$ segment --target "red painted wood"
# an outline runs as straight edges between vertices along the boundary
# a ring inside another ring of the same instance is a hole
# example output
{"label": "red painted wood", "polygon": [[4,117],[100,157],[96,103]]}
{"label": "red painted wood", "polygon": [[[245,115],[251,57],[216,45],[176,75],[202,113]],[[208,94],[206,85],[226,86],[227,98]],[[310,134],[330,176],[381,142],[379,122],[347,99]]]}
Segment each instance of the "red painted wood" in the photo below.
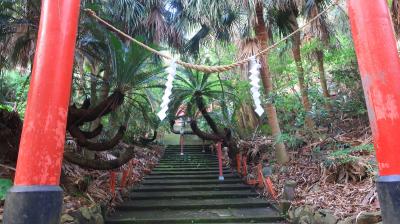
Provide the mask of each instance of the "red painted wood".
{"label": "red painted wood", "polygon": [[121,183],[120,184],[121,188],[125,188],[126,186],[127,178],[130,171],[128,170],[130,169],[124,169],[122,173]]}
{"label": "red painted wood", "polygon": [[241,162],[242,158],[241,153],[237,153],[236,158],[237,172],[239,175],[241,172]]}
{"label": "red painted wood", "polygon": [[182,156],[184,153],[184,135],[181,134],[180,136],[180,140],[181,154]]}
{"label": "red painted wood", "polygon": [[110,174],[110,190],[113,196],[114,194],[115,196],[116,188],[116,173],[115,171],[111,171]]}
{"label": "red painted wood", "polygon": [[66,123],[72,76],[73,61],[76,38],[80,4],[80,0],[42,0],[41,15],[38,37],[31,80],[23,129],[21,139],[15,179],[14,185],[58,185],[61,169],[65,138]]}
{"label": "red painted wood", "polygon": [[223,177],[222,161],[222,144],[223,143],[219,142],[216,144],[217,152],[218,161],[219,169],[219,176],[222,177]]}
{"label": "red painted wood", "polygon": [[394,32],[388,7],[386,0],[348,0],[348,9],[352,33],[362,80],[374,142],[379,168],[379,172],[381,176],[400,174],[400,65]]}
{"label": "red painted wood", "polygon": [[247,168],[248,170],[247,165],[247,155],[243,155],[242,160],[243,158],[242,166],[243,164],[242,176],[247,176]]}
{"label": "red painted wood", "polygon": [[259,164],[257,166],[257,178],[259,186],[263,186],[263,179],[264,179],[262,171],[262,166],[263,165]]}
{"label": "red painted wood", "polygon": [[269,176],[265,177],[262,171],[262,164],[258,164],[257,168],[258,182],[259,186],[264,186],[264,187],[268,192],[275,201],[277,198],[277,194],[275,190],[271,179]]}

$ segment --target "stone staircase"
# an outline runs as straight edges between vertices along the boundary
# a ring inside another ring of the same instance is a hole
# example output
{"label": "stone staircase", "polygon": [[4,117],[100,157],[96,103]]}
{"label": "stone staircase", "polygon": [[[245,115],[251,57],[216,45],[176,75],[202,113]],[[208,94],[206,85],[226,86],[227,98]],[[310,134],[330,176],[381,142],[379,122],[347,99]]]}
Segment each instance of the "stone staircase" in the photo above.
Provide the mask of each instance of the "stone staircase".
{"label": "stone staircase", "polygon": [[117,208],[115,213],[106,218],[106,223],[120,224],[125,223],[167,224],[184,223],[277,223],[283,220],[278,211],[267,201],[257,198],[258,194],[248,186],[243,184],[241,179],[231,172],[229,168],[224,168],[224,181],[218,181],[218,159],[208,151],[202,153],[201,146],[185,146],[185,154],[180,156],[180,146],[169,146],[158,166],[146,177],[142,184],[131,191],[130,198]]}

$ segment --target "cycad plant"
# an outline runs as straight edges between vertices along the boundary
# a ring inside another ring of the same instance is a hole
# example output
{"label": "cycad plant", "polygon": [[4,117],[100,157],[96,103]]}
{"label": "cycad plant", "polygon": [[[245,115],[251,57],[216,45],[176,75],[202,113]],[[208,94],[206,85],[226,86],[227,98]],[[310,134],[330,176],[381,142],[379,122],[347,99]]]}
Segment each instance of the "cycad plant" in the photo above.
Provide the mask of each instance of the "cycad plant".
{"label": "cycad plant", "polygon": [[[226,130],[220,129],[208,110],[207,104],[217,103],[223,94],[228,98],[234,99],[234,94],[231,92],[232,88],[228,81],[220,80],[211,74],[203,73],[198,71],[184,70],[177,75],[173,90],[172,98],[170,106],[170,119],[174,119],[174,114],[181,105],[184,104],[188,105],[187,110],[190,116],[195,119],[197,111],[199,111],[215,135],[220,139],[224,139],[226,135]],[[221,88],[221,84],[225,87],[226,88]],[[221,102],[219,105],[222,106]]]}
{"label": "cycad plant", "polygon": [[[122,105],[127,97],[133,101],[136,97],[147,98],[143,92],[146,89],[159,87],[156,77],[160,70],[160,68],[157,63],[152,63],[151,57],[151,53],[145,51],[135,44],[129,45],[126,44],[113,34],[108,34],[107,40],[108,40],[107,50],[101,51],[106,53],[103,57],[103,64],[110,63],[110,87],[114,87],[113,93],[99,103],[95,106],[90,106],[90,100],[86,100],[81,109],[72,104],[69,109],[67,129],[72,136],[77,139],[77,144],[91,151],[104,151],[109,150],[116,146],[123,137],[126,127],[121,125],[118,132],[110,141],[98,143],[89,140],[99,135],[102,131],[102,125],[100,125],[92,131],[86,132],[79,128],[87,122],[92,122],[114,111]],[[74,153],[66,152],[66,156],[67,160],[85,167],[100,169],[105,169],[114,168],[129,160],[129,155],[134,155],[128,151],[115,161],[107,163],[104,161],[98,161],[77,157]],[[135,100],[136,103],[144,101]]]}

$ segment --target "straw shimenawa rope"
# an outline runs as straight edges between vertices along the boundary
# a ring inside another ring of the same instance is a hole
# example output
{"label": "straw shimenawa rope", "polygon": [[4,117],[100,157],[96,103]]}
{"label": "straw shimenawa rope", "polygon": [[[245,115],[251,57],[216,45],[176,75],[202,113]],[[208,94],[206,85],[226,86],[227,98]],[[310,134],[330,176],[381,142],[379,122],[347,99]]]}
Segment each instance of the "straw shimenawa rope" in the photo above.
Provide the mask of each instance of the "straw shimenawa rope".
{"label": "straw shimenawa rope", "polygon": [[[176,60],[176,63],[186,68],[192,69],[200,71],[207,73],[218,73],[227,71],[239,66],[241,66],[247,63],[251,60],[250,56],[249,58],[243,59],[227,65],[213,66],[194,64],[188,63],[180,60]],[[120,30],[98,16],[96,14],[93,10],[85,8],[84,11],[101,23],[113,31],[121,35],[131,41],[139,45],[149,51],[160,56],[170,60],[174,59],[170,56],[165,54],[139,41]],[[334,2],[327,7],[322,11],[302,26],[290,34],[280,40],[274,44],[260,51],[256,54],[251,57],[257,57],[263,54],[265,54],[272,49],[276,47],[283,42],[287,40],[297,33],[304,29],[307,26],[317,19],[330,10],[339,3],[340,0],[334,0]]]}

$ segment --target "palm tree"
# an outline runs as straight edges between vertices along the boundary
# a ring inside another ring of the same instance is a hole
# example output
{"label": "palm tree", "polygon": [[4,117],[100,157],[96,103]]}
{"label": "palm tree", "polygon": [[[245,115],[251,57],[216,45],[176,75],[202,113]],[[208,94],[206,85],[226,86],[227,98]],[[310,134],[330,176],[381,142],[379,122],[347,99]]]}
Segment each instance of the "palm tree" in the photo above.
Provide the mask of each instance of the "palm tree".
{"label": "palm tree", "polygon": [[[247,102],[252,100],[249,89],[245,93],[244,99],[240,102],[240,106],[237,113],[237,119],[239,124],[243,130],[251,130],[252,133],[256,128],[261,123],[254,110],[254,106],[248,104]],[[256,54],[260,49],[256,38],[243,38],[239,40],[237,54],[236,58],[240,60],[243,59],[248,58]],[[248,64],[242,67],[240,74],[240,80],[244,81],[249,84],[248,69]]]}
{"label": "palm tree", "polygon": [[170,10],[175,12],[170,15],[169,19],[171,23],[169,24],[176,30],[178,30],[182,33],[196,33],[188,40],[187,40],[179,50],[182,53],[197,57],[198,56],[201,42],[208,37],[217,39],[218,40],[227,41],[232,40],[232,31],[235,26],[237,26],[237,14],[235,11],[235,4],[231,1],[224,1],[204,0],[200,1],[182,0],[170,0]]}
{"label": "palm tree", "polygon": [[[281,137],[281,132],[275,106],[270,99],[271,95],[273,91],[273,86],[271,74],[269,70],[268,61],[268,55],[260,55],[261,67],[261,73],[262,81],[264,88],[265,94],[268,99],[265,106],[269,124],[271,128],[273,136],[275,140],[275,146],[277,161],[282,164],[288,162],[289,160],[284,143],[277,140]],[[267,28],[264,19],[264,7],[262,2],[257,2],[255,8],[256,15],[257,21],[254,27],[254,30],[256,34],[257,40],[259,44],[261,49],[266,49],[269,41]]]}
{"label": "palm tree", "polygon": [[[331,34],[331,30],[329,29],[327,20],[325,15],[322,15],[316,20],[311,23],[311,27],[309,30],[308,35],[317,39],[322,43],[314,50],[314,54],[317,61],[321,87],[325,98],[327,110],[331,109],[330,99],[330,95],[328,87],[324,64],[324,52],[322,47],[329,45],[329,41]],[[323,9],[329,1],[325,0],[321,0],[317,1],[313,0],[304,0],[303,9],[306,20],[310,20],[319,14]]]}
{"label": "palm tree", "polygon": [[392,19],[394,26],[395,32],[397,36],[397,38],[399,38],[400,26],[400,4],[399,0],[392,0],[391,9]]}
{"label": "palm tree", "polygon": [[14,66],[18,65],[25,68],[26,67],[33,64],[33,54],[35,47],[40,14],[40,0],[23,1],[21,0],[4,0],[0,2],[0,57],[9,61]]}
{"label": "palm tree", "polygon": [[[289,0],[269,0],[266,5],[268,14],[270,14],[270,18],[274,20],[270,23],[274,23],[279,30],[284,36],[299,29],[299,25],[297,19],[300,14],[298,9],[301,1]],[[308,94],[308,85],[305,79],[305,75],[303,65],[301,54],[301,32],[296,32],[291,39],[293,57],[295,61],[297,72],[298,81],[301,94],[302,102],[304,109],[306,113],[305,120],[305,124],[308,129],[313,130],[315,126],[314,122],[311,116],[312,109]]]}
{"label": "palm tree", "polygon": [[[264,18],[264,3],[260,0],[253,1],[248,1],[240,2],[245,9],[250,18],[247,26],[251,31],[244,31],[249,36],[253,30],[255,34],[255,38],[249,37],[242,37],[241,42],[241,46],[239,50],[242,56],[241,58],[245,58],[254,55],[262,49],[266,49],[270,40],[270,34],[271,32],[269,24],[268,27]],[[258,56],[261,64],[261,78],[264,88],[264,92],[267,99],[265,105],[265,109],[268,119],[268,123],[271,128],[272,134],[275,140],[275,148],[277,160],[279,163],[283,164],[289,161],[289,158],[284,143],[280,141],[281,131],[278,117],[272,97],[273,91],[273,83],[271,74],[268,63],[268,54]]]}
{"label": "palm tree", "polygon": [[[193,19],[198,22],[201,28],[188,43],[187,47],[193,51],[191,52],[197,52],[200,40],[208,36],[213,31],[216,37],[224,40],[228,40],[235,36],[232,31],[242,31],[242,20],[240,16],[241,12],[240,12],[243,1],[236,2],[234,1],[213,1],[209,0],[205,1],[192,1],[182,0],[180,1],[174,1],[180,3],[178,8],[182,9],[179,19],[184,18],[190,21]],[[276,140],[275,146],[277,151],[278,159],[281,163],[287,162],[288,158],[284,144],[278,140],[281,133],[275,107],[271,100],[266,105],[266,109],[269,123],[272,128],[273,135]],[[267,96],[270,96],[272,89],[272,82],[267,63],[266,62],[266,56],[261,58],[263,68],[262,71],[262,77],[265,91]],[[258,13],[257,18],[258,24],[253,24],[255,32],[264,32],[262,35],[256,35],[259,38],[264,38],[258,41],[264,47],[266,47],[267,40],[263,34],[266,35],[264,19],[263,18],[263,10],[261,10],[261,21]],[[251,10],[247,11],[251,14],[256,11],[254,4],[249,4],[253,1],[249,1],[246,5]],[[263,9],[261,1],[255,1],[261,4],[257,5]],[[264,31],[261,29],[264,24]],[[238,2],[237,6],[234,5]]]}

